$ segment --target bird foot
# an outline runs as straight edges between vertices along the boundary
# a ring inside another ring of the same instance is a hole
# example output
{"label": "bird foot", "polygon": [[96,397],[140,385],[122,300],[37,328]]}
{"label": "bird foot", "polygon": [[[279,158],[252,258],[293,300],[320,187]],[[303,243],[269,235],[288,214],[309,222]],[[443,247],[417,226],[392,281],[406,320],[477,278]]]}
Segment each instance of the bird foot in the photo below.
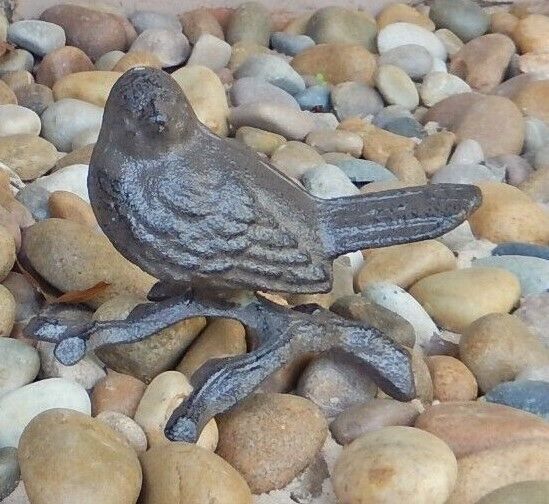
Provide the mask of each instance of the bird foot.
{"label": "bird foot", "polygon": [[365,370],[383,391],[400,400],[411,400],[415,393],[409,353],[376,329],[357,322],[348,320],[326,310],[295,310],[275,304],[259,296],[245,305],[222,300],[197,297],[191,291],[169,299],[137,306],[126,319],[82,324],[39,316],[31,319],[24,333],[36,339],[56,343],[55,356],[63,364],[72,365],[82,358],[86,352],[103,346],[140,341],[181,320],[198,316],[229,318],[239,320],[257,335],[257,347],[252,351],[243,355],[207,361],[192,377],[193,391],[172,414],[165,431],[168,438],[175,441],[195,442],[205,424],[217,414],[224,412],[249,395],[271,374],[301,355],[335,349],[350,353],[365,366]]}

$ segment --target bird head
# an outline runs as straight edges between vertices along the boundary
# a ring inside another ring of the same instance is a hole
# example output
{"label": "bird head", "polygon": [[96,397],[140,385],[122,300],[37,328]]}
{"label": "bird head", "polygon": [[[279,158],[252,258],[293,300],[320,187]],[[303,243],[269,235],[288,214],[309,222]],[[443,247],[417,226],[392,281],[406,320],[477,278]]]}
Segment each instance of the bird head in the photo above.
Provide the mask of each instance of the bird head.
{"label": "bird head", "polygon": [[102,134],[118,136],[118,139],[112,137],[108,140],[119,140],[121,135],[127,144],[134,146],[145,146],[152,141],[158,149],[158,143],[164,141],[168,145],[187,131],[195,124],[195,116],[191,106],[178,83],[162,70],[148,67],[139,67],[128,70],[120,77],[113,87],[106,103]]}

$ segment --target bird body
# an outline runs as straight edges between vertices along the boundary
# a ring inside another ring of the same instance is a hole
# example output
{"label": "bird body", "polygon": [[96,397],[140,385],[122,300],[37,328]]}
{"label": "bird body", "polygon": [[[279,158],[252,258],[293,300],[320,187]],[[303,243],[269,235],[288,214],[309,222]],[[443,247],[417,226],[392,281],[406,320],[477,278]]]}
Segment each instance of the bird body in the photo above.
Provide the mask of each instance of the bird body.
{"label": "bird body", "polygon": [[106,104],[102,128],[91,159],[88,183],[90,199],[100,225],[115,247],[126,257],[165,284],[226,289],[243,289],[306,293],[329,292],[332,283],[331,260],[346,252],[373,247],[385,246],[435,237],[457,226],[480,201],[478,188],[461,185],[436,185],[328,200],[317,199],[245,146],[217,137],[199,122],[178,84],[160,69],[138,68],[126,72],[115,85]]}

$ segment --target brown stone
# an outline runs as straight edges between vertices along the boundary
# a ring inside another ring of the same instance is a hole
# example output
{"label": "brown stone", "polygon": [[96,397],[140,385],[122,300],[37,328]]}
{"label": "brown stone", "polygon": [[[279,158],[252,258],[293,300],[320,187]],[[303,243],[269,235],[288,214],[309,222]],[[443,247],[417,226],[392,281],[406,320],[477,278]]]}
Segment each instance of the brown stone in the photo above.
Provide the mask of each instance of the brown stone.
{"label": "brown stone", "polygon": [[125,51],[129,43],[128,27],[119,16],[113,14],[75,5],[62,4],[48,8],[41,14],[40,19],[60,25],[65,31],[67,45],[77,47],[83,51],[94,61],[107,52],[115,50]]}
{"label": "brown stone", "polygon": [[78,148],[59,159],[56,164],[54,171],[56,171],[64,167],[73,165],[78,164],[89,164],[91,159],[91,155],[95,144],[90,144],[83,147]]}
{"label": "brown stone", "polygon": [[541,244],[549,244],[549,215],[526,194],[518,189],[507,184],[492,182],[478,183],[482,193],[482,206],[468,218],[472,231],[477,237],[486,239],[495,243],[500,243],[510,241],[518,241]]}
{"label": "brown stone", "polygon": [[48,219],[38,222],[25,230],[22,249],[35,270],[53,285],[64,292],[89,289],[101,282],[106,282],[110,286],[95,298],[87,302],[92,306],[98,306],[107,300],[121,294],[132,294],[144,299],[156,280],[123,257],[112,245],[104,235],[98,233],[86,226],[64,219]]}
{"label": "brown stone", "polygon": [[9,104],[17,104],[17,98],[14,92],[4,81],[0,81],[0,105]]}
{"label": "brown stone", "polygon": [[513,99],[516,105],[517,105],[524,115],[535,117],[545,122],[549,122],[549,80],[542,80],[538,81],[534,81],[527,84],[519,90]]}
{"label": "brown stone", "polygon": [[[96,350],[97,356],[109,367],[119,372],[129,374],[147,383],[161,373],[174,368],[182,357],[185,351],[207,323],[204,317],[194,317],[174,324],[158,332],[143,340],[132,343],[111,345]],[[146,301],[138,297],[125,295],[115,297],[100,306],[93,316],[97,320],[114,320],[126,318],[134,307]]]}
{"label": "brown stone", "polygon": [[464,364],[454,357],[442,355],[428,357],[426,359],[433,383],[433,393],[434,399],[442,402],[455,401],[466,401],[476,399],[478,391],[477,383],[474,376],[471,372]]}
{"label": "brown stone", "polygon": [[441,131],[425,137],[420,144],[416,145],[415,150],[415,157],[418,159],[427,175],[431,175],[441,168],[446,165],[455,141],[455,137],[454,133],[447,131]]}
{"label": "brown stone", "polygon": [[23,106],[32,110],[40,116],[48,106],[54,102],[53,93],[50,88],[42,84],[33,83],[26,85],[20,86],[14,91],[19,105]]}
{"label": "brown stone", "polygon": [[224,35],[223,30],[216,18],[209,9],[203,8],[199,8],[194,10],[185,12],[179,15],[179,19],[183,28],[183,32],[187,37],[190,43],[194,45],[203,34],[210,34],[224,41]]}
{"label": "brown stone", "polygon": [[362,137],[364,142],[363,153],[364,158],[385,165],[392,154],[404,151],[413,151],[415,144],[412,139],[395,134],[377,127],[358,118],[344,120],[338,127],[340,129],[356,132]]}
{"label": "brown stone", "polygon": [[481,390],[486,391],[503,382],[514,380],[521,371],[530,367],[549,365],[549,351],[535,335],[531,333],[526,325],[520,319],[513,315],[492,313],[481,318],[469,326],[462,335],[460,342],[460,357],[462,361],[474,374]]}
{"label": "brown stone", "polygon": [[455,269],[457,265],[455,257],[451,250],[441,243],[434,240],[427,240],[421,242],[399,245],[366,251],[365,262],[357,276],[356,283],[359,291],[364,290],[369,284],[377,282],[384,281],[396,284],[405,289],[424,277],[447,270]]}
{"label": "brown stone", "polygon": [[113,69],[114,72],[125,72],[130,69],[135,67],[142,66],[157,68],[162,68],[162,64],[158,57],[154,53],[145,51],[132,51],[123,56],[116,64]]}
{"label": "brown stone", "polygon": [[504,154],[521,154],[524,138],[524,126],[522,114],[515,104],[507,98],[496,96],[486,96],[471,107],[464,113],[461,119],[452,129],[456,136],[457,143],[467,139],[476,140],[481,146],[486,158],[493,157]]}
{"label": "brown stone", "polygon": [[457,474],[457,463],[454,455],[446,444],[431,434],[411,427],[393,426],[367,433],[345,447],[337,461],[332,474],[332,480],[335,493],[339,503],[351,504],[415,502],[414,503],[444,504],[454,486]]}
{"label": "brown stone", "polygon": [[549,424],[539,417],[532,414],[503,405],[479,401],[441,403],[430,407],[416,419],[416,427],[430,432],[447,443],[452,449],[458,459],[467,455],[489,449],[501,447],[515,442],[541,439],[549,441]]}
{"label": "brown stone", "polygon": [[[147,387],[140,401],[134,416],[135,421],[139,424],[146,434],[149,447],[172,443],[165,437],[165,428],[169,419],[174,411],[193,390],[188,380],[183,374],[176,371],[167,371],[157,376]],[[197,441],[197,445],[215,451],[218,440],[218,431],[215,419],[211,419],[204,427]]]}
{"label": "brown stone", "polygon": [[549,17],[538,14],[534,14],[525,17],[519,20],[513,32],[513,38],[519,49],[523,53],[533,52],[536,53],[544,53],[549,52]]}
{"label": "brown stone", "polygon": [[209,360],[229,356],[240,355],[246,353],[246,338],[244,326],[238,321],[231,319],[216,319],[211,322],[207,326],[191,345],[176,369],[182,373],[190,379],[196,370]]}
{"label": "brown stone", "polygon": [[373,85],[377,63],[374,55],[362,46],[357,44],[320,44],[301,52],[292,60],[291,64],[296,71],[303,75],[313,75],[322,74],[326,81],[335,84],[348,81],[357,81]]}
{"label": "brown stone", "polygon": [[506,11],[497,11],[492,13],[491,17],[490,26],[490,31],[493,33],[500,33],[512,37],[515,28],[519,20],[516,16]]}
{"label": "brown stone", "polygon": [[285,486],[313,461],[323,444],[327,434],[326,422],[320,410],[309,400],[296,396],[281,394],[257,394],[250,397],[225,414],[218,416],[219,428],[219,441],[217,453],[235,467],[248,483],[253,493],[264,493]]}
{"label": "brown stone", "polygon": [[517,443],[472,454],[461,458],[458,462],[458,478],[453,492],[446,504],[476,504],[479,499],[496,489],[516,482],[548,479],[549,455],[549,440],[541,440],[537,439]]}
{"label": "brown stone", "polygon": [[185,443],[179,443],[153,447],[140,456],[141,463],[143,470],[143,485],[139,504],[252,504],[252,496],[250,490],[242,476],[222,458],[203,448]]}
{"label": "brown stone", "polygon": [[380,12],[377,17],[377,24],[379,30],[392,23],[403,22],[414,24],[431,31],[435,31],[435,25],[431,19],[412,7],[403,3],[391,3]]}
{"label": "brown stone", "polygon": [[409,292],[424,308],[437,324],[445,329],[455,332],[460,333],[476,320],[485,315],[493,313],[507,313],[518,303],[521,292],[520,282],[516,276],[506,270],[495,268],[482,268],[478,267],[443,272],[431,275],[422,279],[413,285]]}
{"label": "brown stone", "polygon": [[411,151],[405,151],[399,152],[395,152],[388,158],[386,166],[397,178],[408,186],[421,185],[427,184],[427,177],[422,165]]}
{"label": "brown stone", "polygon": [[470,41],[451,58],[450,71],[466,81],[472,89],[484,93],[490,93],[503,79],[508,66],[515,51],[515,47],[513,41],[505,35],[499,34],[487,34]]}
{"label": "brown stone", "polygon": [[146,387],[144,383],[130,375],[122,374],[109,369],[106,376],[99,381],[94,387],[91,396],[92,415],[95,416],[104,411],[112,411],[122,413],[132,419]]}
{"label": "brown stone", "polygon": [[52,409],[42,413],[34,418],[25,429],[20,441],[18,455],[22,476],[29,499],[34,504],[68,503],[91,504],[135,504],[139,495],[142,478],[141,468],[136,453],[122,437],[100,421],[91,418],[80,412],[64,409]]}
{"label": "brown stone", "polygon": [[57,158],[57,150],[53,145],[43,138],[30,134],[20,134],[0,138],[0,161],[8,166],[13,170],[25,181],[33,180],[46,173],[55,165]]}
{"label": "brown stone", "polygon": [[26,85],[31,84],[35,82],[34,77],[29,71],[25,70],[9,71],[3,75],[2,74],[1,80],[5,82],[10,88],[15,91],[19,87]]}
{"label": "brown stone", "polygon": [[483,95],[478,93],[462,93],[450,96],[440,101],[430,108],[422,118],[422,122],[426,124],[429,122],[436,122],[442,127],[453,131],[453,127],[458,124],[466,114],[468,110],[484,99]]}
{"label": "brown stone", "polygon": [[79,72],[67,75],[56,81],[53,87],[53,93],[56,101],[65,98],[72,98],[82,100],[99,106],[104,107],[111,90],[115,83],[122,74],[120,72],[108,71],[92,71],[90,72]]}
{"label": "brown stone", "polygon": [[89,226],[96,229],[98,224],[90,204],[85,201],[76,194],[66,191],[55,191],[49,196],[48,205],[51,217],[71,220],[75,222]]}
{"label": "brown stone", "polygon": [[330,430],[336,441],[340,444],[346,445],[368,432],[380,429],[389,426],[412,426],[419,413],[418,407],[411,402],[407,403],[397,401],[393,399],[378,399],[370,400],[368,403],[359,405],[349,408],[337,416],[335,420],[330,424]]}
{"label": "brown stone", "polygon": [[93,70],[94,66],[89,57],[79,48],[70,46],[66,46],[55,50],[44,57],[37,69],[36,74],[36,82],[52,88],[55,82],[65,76],[73,73]]}

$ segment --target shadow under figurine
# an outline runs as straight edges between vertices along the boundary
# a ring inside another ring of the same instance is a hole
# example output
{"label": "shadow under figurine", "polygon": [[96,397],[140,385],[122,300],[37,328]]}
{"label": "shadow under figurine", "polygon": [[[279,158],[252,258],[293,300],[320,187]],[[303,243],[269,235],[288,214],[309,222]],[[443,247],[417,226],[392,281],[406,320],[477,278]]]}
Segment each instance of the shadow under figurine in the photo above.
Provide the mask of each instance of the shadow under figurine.
{"label": "shadow under figurine", "polygon": [[166,427],[166,435],[172,440],[195,442],[206,423],[250,394],[265,378],[300,355],[336,348],[349,353],[366,365],[372,378],[382,390],[398,400],[410,400],[415,394],[409,353],[376,329],[321,309],[291,309],[271,302],[261,296],[241,291],[278,291],[290,293],[316,293],[329,291],[332,283],[332,260],[341,254],[367,248],[387,246],[437,237],[459,225],[480,203],[480,191],[474,186],[451,184],[432,185],[326,200],[316,198],[246,147],[217,137],[199,122],[178,84],[165,71],[149,68],[136,68],[125,73],[114,86],[106,104],[102,128],[90,162],[88,184],[91,203],[99,224],[112,243],[127,258],[159,280],[148,296],[154,302],[137,306],[126,319],[81,324],[39,316],[31,320],[25,332],[34,338],[56,343],[55,355],[64,365],[75,364],[89,350],[116,343],[129,343],[141,340],[181,320],[196,316],[232,318],[241,321],[255,340],[254,349],[245,355],[209,361],[192,376],[193,393],[175,410]]}

